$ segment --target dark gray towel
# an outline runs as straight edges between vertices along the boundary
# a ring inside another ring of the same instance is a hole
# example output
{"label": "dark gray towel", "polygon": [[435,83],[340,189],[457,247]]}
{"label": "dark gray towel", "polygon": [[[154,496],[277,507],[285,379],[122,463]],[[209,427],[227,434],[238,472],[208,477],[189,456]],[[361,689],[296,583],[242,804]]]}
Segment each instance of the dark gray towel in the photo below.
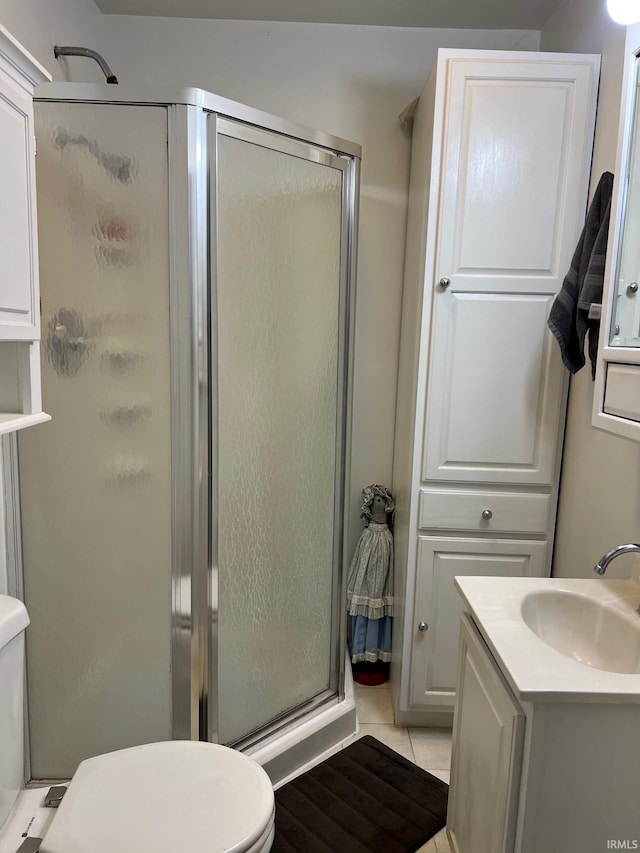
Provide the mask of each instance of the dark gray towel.
{"label": "dark gray towel", "polygon": [[552,307],[548,321],[548,325],[558,341],[563,362],[571,373],[576,373],[585,365],[584,342],[588,331],[589,337],[588,346],[592,369],[592,375],[595,379],[595,372],[600,320],[587,318],[591,303],[601,304],[603,286],[613,182],[613,173],[605,172],[601,177],[588,211],[584,227],[573,256],[570,267]]}

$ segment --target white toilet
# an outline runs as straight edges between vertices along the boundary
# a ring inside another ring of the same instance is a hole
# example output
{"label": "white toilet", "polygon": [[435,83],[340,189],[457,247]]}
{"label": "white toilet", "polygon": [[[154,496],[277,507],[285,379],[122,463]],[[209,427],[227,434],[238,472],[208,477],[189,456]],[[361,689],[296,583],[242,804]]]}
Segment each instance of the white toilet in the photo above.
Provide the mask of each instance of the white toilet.
{"label": "white toilet", "polygon": [[273,789],[268,775],[255,761],[234,750],[218,745],[186,741],[163,742],[125,749],[88,759],[80,764],[57,810],[42,807],[48,788],[22,790],[24,754],[23,717],[24,674],[24,632],[30,621],[23,603],[0,594],[0,853],[117,853],[260,853],[268,852],[273,844],[275,808]]}

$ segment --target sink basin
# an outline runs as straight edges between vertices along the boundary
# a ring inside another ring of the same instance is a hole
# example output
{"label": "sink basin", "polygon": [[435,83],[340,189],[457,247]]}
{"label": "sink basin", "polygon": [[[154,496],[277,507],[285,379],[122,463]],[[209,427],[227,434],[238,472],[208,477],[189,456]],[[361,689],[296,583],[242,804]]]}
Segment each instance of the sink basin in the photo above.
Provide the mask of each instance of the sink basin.
{"label": "sink basin", "polygon": [[614,673],[640,674],[640,615],[636,614],[630,606],[623,612],[607,604],[579,594],[564,590],[535,590],[527,594],[522,601],[521,612],[525,624],[545,643],[553,649],[589,667]]}
{"label": "sink basin", "polygon": [[455,578],[455,584],[474,623],[505,676],[517,699],[522,702],[627,703],[640,710],[640,616],[636,611],[640,602],[640,574],[627,579],[613,579],[482,576]]}

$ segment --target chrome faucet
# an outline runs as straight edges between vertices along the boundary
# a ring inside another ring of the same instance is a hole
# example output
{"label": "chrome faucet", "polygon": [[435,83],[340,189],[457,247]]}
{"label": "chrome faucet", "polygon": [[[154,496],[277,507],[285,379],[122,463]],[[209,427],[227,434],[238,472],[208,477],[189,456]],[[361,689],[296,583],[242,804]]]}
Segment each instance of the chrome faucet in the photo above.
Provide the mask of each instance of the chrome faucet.
{"label": "chrome faucet", "polygon": [[611,561],[621,554],[632,552],[640,552],[640,544],[635,544],[631,543],[617,546],[613,548],[603,555],[603,556],[594,567],[593,571],[600,575],[604,575],[608,566]]}

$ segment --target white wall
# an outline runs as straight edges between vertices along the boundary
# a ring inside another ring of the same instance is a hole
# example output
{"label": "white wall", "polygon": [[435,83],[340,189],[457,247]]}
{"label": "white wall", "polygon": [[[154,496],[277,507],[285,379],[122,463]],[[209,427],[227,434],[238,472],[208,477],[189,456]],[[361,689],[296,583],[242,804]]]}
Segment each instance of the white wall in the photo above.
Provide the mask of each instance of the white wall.
{"label": "white wall", "polygon": [[[557,576],[595,577],[590,569],[603,553],[615,544],[640,541],[640,445],[595,429],[590,424],[594,388],[588,365],[571,380],[553,573]],[[541,49],[553,51],[597,52],[602,54],[602,69],[591,184],[592,193],[603,171],[615,171],[618,123],[625,47],[625,28],[613,23],[606,13],[605,0],[565,0],[541,33]],[[631,558],[623,557],[614,562],[608,572],[610,577],[626,577],[629,571]]]}
{"label": "white wall", "polygon": [[362,144],[363,148],[356,325],[354,423],[351,498],[351,551],[362,529],[358,516],[360,489],[371,482],[391,484],[397,370],[410,145],[396,118],[403,108],[420,93],[439,47],[464,47],[506,49],[538,49],[538,32],[405,29],[355,26],[165,19],[119,16],[104,17],[105,53],[121,82],[193,85]]}
{"label": "white wall", "polygon": [[53,55],[53,45],[77,45],[94,49],[102,53],[101,42],[102,16],[92,0],[0,0],[0,22],[52,75],[55,80],[72,80],[76,82],[96,82],[104,78],[95,64],[89,59],[70,58],[57,61]]}

